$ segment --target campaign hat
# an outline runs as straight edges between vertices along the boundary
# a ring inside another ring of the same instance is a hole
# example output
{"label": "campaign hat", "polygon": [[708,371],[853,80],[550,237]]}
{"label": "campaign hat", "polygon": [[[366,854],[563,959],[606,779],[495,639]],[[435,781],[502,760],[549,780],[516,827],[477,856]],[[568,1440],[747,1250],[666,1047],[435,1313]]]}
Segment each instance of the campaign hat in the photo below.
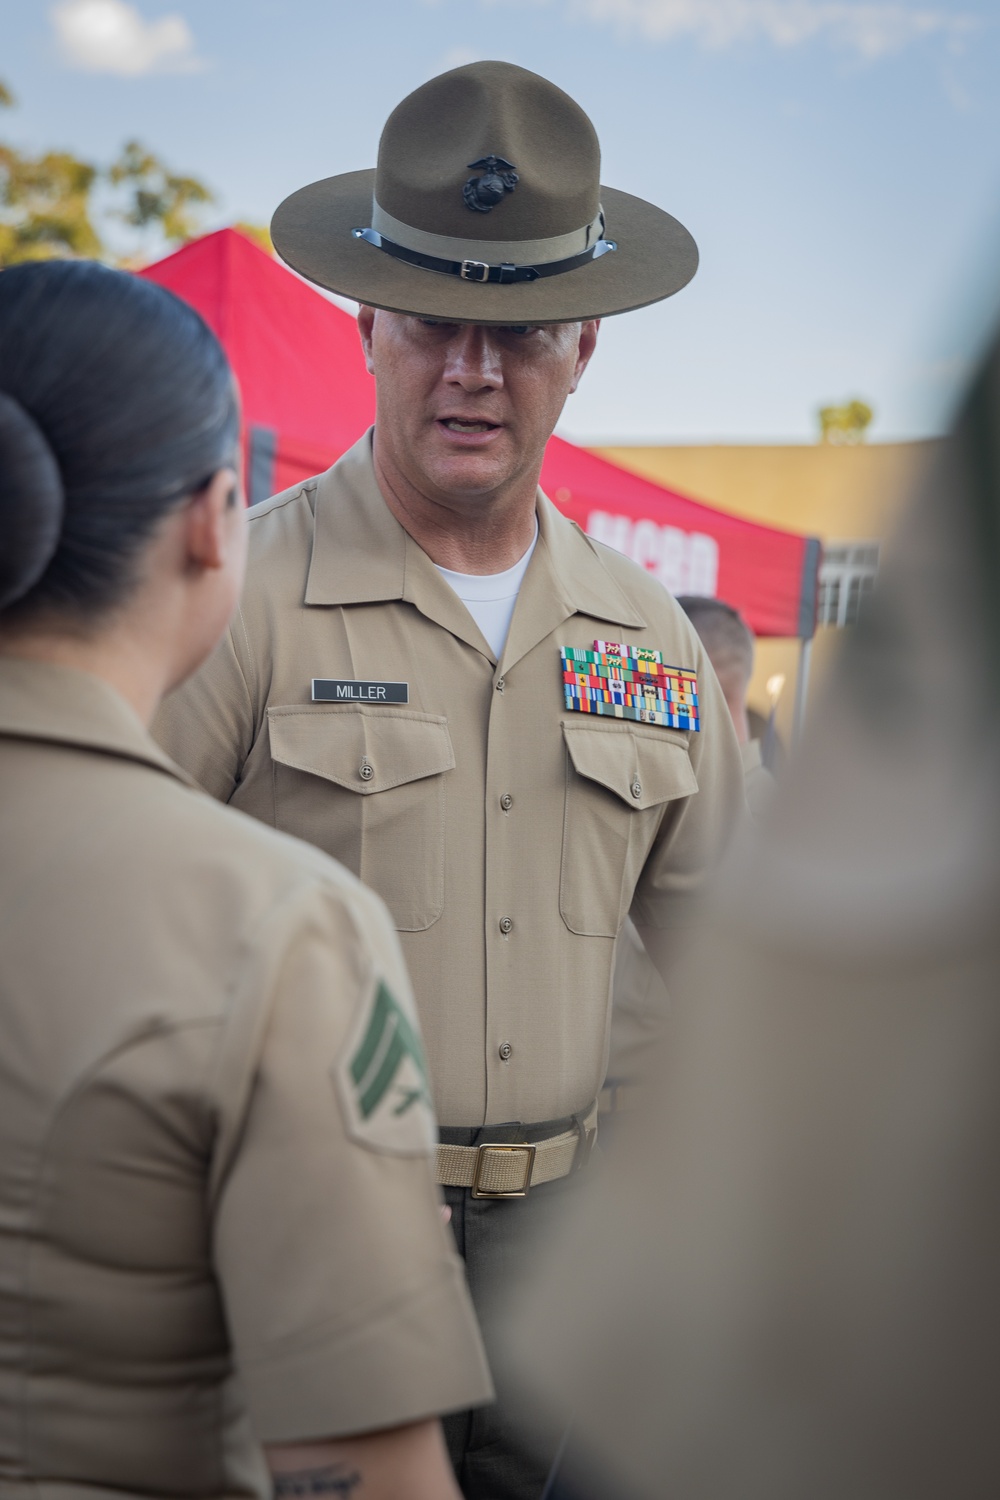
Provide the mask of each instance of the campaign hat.
{"label": "campaign hat", "polygon": [[283,260],[312,282],[364,304],[421,317],[478,324],[545,324],[597,318],[651,304],[680,290],[694,275],[699,257],[693,237],[676,218],[645,200],[601,184],[598,135],[584,110],[560,88],[534,73],[506,62],[482,61],[453,69],[428,81],[404,99],[391,114],[382,133],[376,168],[327,177],[295,191],[278,206],[271,223],[272,242]]}

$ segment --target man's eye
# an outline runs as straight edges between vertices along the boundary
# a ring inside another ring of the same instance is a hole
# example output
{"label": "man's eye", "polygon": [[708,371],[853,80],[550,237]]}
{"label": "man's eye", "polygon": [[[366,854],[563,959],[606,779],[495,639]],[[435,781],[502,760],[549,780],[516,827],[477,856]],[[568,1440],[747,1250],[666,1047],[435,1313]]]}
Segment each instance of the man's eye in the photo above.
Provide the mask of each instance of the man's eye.
{"label": "man's eye", "polygon": [[438,329],[451,330],[458,326],[456,324],[434,319],[425,319],[423,318],[418,320],[422,326],[431,329]]}
{"label": "man's eye", "polygon": [[517,336],[523,336],[528,335],[537,331],[537,325],[517,324],[519,325],[504,325],[500,331]]}

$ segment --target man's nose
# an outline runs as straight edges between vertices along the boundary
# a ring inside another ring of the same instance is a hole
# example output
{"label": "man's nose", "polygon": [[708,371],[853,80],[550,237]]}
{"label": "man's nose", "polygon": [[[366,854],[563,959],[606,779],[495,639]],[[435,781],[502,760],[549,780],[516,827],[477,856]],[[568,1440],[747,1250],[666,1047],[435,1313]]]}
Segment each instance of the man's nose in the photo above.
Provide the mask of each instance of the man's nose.
{"label": "man's nose", "polygon": [[476,325],[459,325],[449,342],[444,372],[445,382],[459,386],[465,391],[471,393],[485,389],[500,389],[503,384],[502,362],[499,351],[488,328]]}

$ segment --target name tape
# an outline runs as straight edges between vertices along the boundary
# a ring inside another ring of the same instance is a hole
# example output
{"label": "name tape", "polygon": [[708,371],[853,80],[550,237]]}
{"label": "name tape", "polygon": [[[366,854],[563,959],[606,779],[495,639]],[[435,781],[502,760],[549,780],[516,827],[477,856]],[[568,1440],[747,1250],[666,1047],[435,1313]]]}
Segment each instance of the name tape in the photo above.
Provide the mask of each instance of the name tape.
{"label": "name tape", "polygon": [[312,701],[319,702],[391,703],[398,704],[408,703],[408,684],[404,682],[390,682],[334,679],[312,679]]}

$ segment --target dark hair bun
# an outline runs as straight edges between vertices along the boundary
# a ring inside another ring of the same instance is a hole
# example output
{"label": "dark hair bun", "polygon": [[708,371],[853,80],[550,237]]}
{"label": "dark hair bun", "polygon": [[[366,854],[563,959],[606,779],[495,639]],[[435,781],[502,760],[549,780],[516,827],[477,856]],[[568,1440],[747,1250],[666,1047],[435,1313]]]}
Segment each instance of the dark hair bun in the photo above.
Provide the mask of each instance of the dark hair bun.
{"label": "dark hair bun", "polygon": [[59,466],[45,435],[29,412],[17,401],[0,391],[0,611],[19,599],[38,582],[57,549],[64,512],[65,494]]}
{"label": "dark hair bun", "polygon": [[163,287],[93,262],[51,259],[14,265],[0,272],[0,451],[0,605],[4,625],[28,626],[33,618],[92,623],[121,605],[141,578],[140,558],[160,522],[220,468],[236,463],[240,418],[232,376],[222,346],[196,311]]}

